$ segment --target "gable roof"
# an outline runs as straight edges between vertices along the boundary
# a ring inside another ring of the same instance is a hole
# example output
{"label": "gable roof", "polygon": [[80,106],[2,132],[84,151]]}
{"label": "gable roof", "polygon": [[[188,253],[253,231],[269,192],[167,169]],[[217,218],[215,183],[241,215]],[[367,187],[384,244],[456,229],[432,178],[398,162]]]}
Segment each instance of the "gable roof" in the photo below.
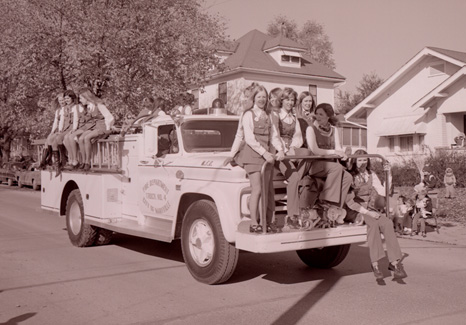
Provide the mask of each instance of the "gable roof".
{"label": "gable roof", "polygon": [[420,62],[425,56],[431,55],[456,65],[463,68],[466,64],[466,53],[433,47],[425,47],[412,58],[382,84],[359,104],[350,111],[344,115],[346,119],[362,116],[366,109],[376,107],[372,102],[375,99],[414,66]]}
{"label": "gable roof", "polygon": [[294,49],[302,52],[304,48],[295,42],[282,36],[274,38],[257,30],[252,30],[237,40],[235,45],[229,48],[234,48],[234,52],[223,62],[228,71],[238,69],[291,74],[297,75],[310,76],[317,78],[332,79],[336,82],[341,82],[345,81],[345,77],[328,68],[322,64],[315,61],[306,55],[302,55],[302,63],[301,67],[288,67],[279,65],[270,55],[265,52],[265,49],[271,49],[275,47],[280,46]]}

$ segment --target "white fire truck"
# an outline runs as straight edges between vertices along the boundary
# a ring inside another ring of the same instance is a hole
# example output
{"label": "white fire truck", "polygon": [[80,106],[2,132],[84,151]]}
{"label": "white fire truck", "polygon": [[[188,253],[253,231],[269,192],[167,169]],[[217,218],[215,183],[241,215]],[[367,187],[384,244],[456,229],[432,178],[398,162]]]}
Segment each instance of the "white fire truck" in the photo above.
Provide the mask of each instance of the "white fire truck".
{"label": "white fire truck", "polygon": [[[42,170],[41,208],[58,212],[60,216],[66,216],[66,227],[72,244],[79,247],[107,244],[115,232],[167,242],[181,239],[183,257],[188,268],[194,278],[203,283],[215,284],[227,281],[235,270],[240,250],[261,253],[296,251],[303,262],[311,267],[330,268],[342,262],[348,253],[351,243],[366,242],[366,228],[345,223],[331,228],[299,227],[276,233],[250,233],[248,203],[250,184],[244,170],[240,166],[224,165],[235,136],[239,118],[235,116],[217,114],[213,115],[191,115],[173,119],[169,116],[161,117],[142,123],[140,130],[122,137],[112,136],[95,144],[92,168],[89,172],[65,170],[57,178],[54,170]],[[274,180],[276,205],[276,218],[286,215],[286,185],[283,178],[277,172]]]}

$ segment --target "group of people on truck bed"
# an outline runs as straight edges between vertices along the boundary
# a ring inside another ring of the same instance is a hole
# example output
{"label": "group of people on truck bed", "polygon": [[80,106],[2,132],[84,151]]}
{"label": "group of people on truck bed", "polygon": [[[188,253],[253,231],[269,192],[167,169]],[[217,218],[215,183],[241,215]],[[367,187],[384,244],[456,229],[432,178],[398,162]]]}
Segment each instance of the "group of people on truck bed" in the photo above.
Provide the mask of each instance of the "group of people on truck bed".
{"label": "group of people on truck bed", "polygon": [[[336,127],[337,120],[332,105],[325,103],[317,105],[311,93],[305,91],[298,95],[292,88],[274,88],[269,93],[264,86],[254,82],[244,90],[243,111],[229,158],[225,163],[235,163],[244,168],[250,181],[251,191],[249,206],[251,220],[250,233],[262,233],[263,229],[259,222],[259,201],[261,197],[266,203],[266,232],[276,232],[277,228],[272,220],[275,207],[273,180],[273,167],[278,168],[285,177],[287,184],[287,209],[288,217],[298,217],[300,213],[299,192],[303,178],[310,177],[320,183],[320,190],[315,202],[310,203],[311,207],[318,207],[326,212],[333,211],[340,215],[339,224],[346,215],[346,221],[354,223],[367,225],[368,243],[373,272],[377,279],[384,279],[377,262],[385,256],[381,233],[384,237],[389,261],[389,268],[398,279],[406,276],[401,263],[402,253],[394,229],[393,223],[383,211],[383,200],[385,196],[384,187],[375,173],[371,171],[370,160],[366,157],[358,157],[349,161],[342,147],[338,131]],[[337,155],[340,161],[336,159],[285,159],[285,156],[301,156],[304,155]],[[264,175],[267,188],[261,194],[261,169],[265,161],[269,162],[265,166]],[[362,150],[357,150],[354,154],[368,154]],[[388,164],[385,168],[389,170]]]}
{"label": "group of people on truck bed", "polygon": [[64,166],[69,165],[70,168],[77,169],[89,170],[91,166],[92,142],[96,139],[110,133],[115,120],[103,101],[98,97],[89,89],[83,88],[78,91],[78,94],[71,90],[67,90],[63,93],[59,93],[52,104],[55,110],[55,116],[51,132],[47,137],[40,166],[41,170],[52,163],[52,157],[55,162],[56,172],[56,176],[59,176]]}
{"label": "group of people on truck bed", "polygon": [[143,99],[142,109],[136,117],[126,119],[121,129],[117,130],[114,126],[115,118],[105,105],[103,100],[95,95],[90,89],[82,88],[76,93],[72,90],[67,90],[58,94],[52,103],[55,114],[51,132],[47,137],[39,168],[43,169],[53,164],[56,170],[56,176],[59,176],[65,167],[87,171],[91,169],[92,143],[98,139],[107,136],[113,132],[119,132],[121,136],[125,135],[131,127],[157,117],[169,114],[178,114],[189,115],[193,113],[191,106],[194,96],[188,93],[184,93],[179,96],[176,106],[168,112],[166,102],[162,97],[153,98],[149,96]]}

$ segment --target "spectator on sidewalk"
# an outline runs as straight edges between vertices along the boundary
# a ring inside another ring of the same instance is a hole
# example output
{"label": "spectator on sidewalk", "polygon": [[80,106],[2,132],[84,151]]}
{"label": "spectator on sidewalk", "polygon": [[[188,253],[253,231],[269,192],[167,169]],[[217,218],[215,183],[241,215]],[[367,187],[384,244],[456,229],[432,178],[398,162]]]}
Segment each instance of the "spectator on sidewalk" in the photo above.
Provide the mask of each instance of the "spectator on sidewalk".
{"label": "spectator on sidewalk", "polygon": [[453,199],[455,196],[456,177],[455,176],[451,168],[447,168],[445,172],[444,178],[445,190],[446,188],[445,198]]}

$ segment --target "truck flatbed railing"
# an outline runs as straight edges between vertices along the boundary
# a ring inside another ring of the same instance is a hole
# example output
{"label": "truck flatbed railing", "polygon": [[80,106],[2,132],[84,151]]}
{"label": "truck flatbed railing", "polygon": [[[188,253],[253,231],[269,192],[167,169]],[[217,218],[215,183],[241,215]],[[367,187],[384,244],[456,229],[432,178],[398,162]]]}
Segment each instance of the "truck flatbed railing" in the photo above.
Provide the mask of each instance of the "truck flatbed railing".
{"label": "truck flatbed railing", "polygon": [[[260,210],[260,223],[259,223],[262,227],[262,233],[266,235],[267,229],[266,219],[267,203],[264,198],[266,194],[265,188],[266,188],[265,174],[265,170],[269,162],[265,161],[261,168],[261,192],[262,194]],[[337,160],[342,158],[338,155],[291,155],[289,156],[285,156],[284,160],[322,160],[333,159]],[[389,203],[390,185],[388,181],[389,179],[389,169],[384,168],[386,182],[385,180],[385,203],[386,213],[389,213]],[[348,159],[355,158],[376,158],[381,159],[384,166],[386,165],[387,161],[382,155],[378,154],[362,154],[358,155],[348,155],[347,157]]]}

